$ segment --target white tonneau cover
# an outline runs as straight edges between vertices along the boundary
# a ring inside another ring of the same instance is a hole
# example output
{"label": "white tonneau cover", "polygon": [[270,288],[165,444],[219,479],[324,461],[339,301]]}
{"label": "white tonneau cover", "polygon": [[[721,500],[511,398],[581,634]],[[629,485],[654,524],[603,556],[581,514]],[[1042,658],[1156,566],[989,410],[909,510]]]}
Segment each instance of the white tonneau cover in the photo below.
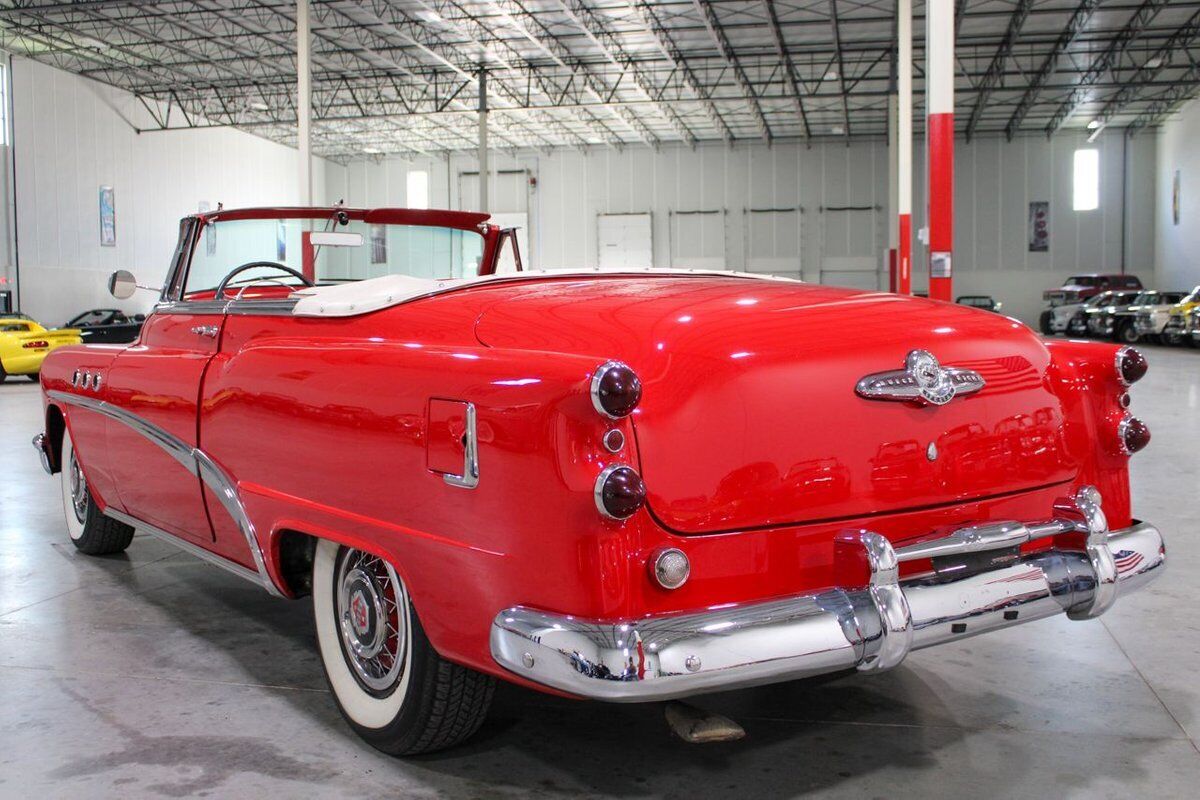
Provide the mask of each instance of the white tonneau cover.
{"label": "white tonneau cover", "polygon": [[421,298],[486,283],[523,280],[546,277],[551,278],[626,275],[703,276],[720,276],[750,279],[798,282],[794,279],[750,273],[729,271],[650,268],[641,269],[541,270],[453,279],[430,279],[401,275],[390,275],[348,283],[302,289],[292,294],[299,299],[292,312],[295,316],[318,317],[346,317],[368,313]]}

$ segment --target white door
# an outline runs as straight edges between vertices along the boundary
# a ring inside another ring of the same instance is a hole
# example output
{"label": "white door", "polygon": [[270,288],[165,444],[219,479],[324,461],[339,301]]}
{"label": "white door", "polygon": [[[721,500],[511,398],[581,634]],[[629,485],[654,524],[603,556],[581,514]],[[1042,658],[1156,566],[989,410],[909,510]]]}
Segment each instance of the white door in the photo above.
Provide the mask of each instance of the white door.
{"label": "white door", "polygon": [[713,211],[671,212],[670,222],[671,266],[675,268],[712,269],[721,270],[726,269],[727,261],[725,247],[725,213],[722,209]]}
{"label": "white door", "polygon": [[601,269],[619,269],[653,267],[652,227],[651,213],[641,214],[600,214],[597,218],[598,246],[599,255],[598,264]]}
{"label": "white door", "polygon": [[880,290],[883,277],[881,271],[879,232],[880,209],[870,206],[826,207],[821,209],[821,248],[820,283],[869,290]]}
{"label": "white door", "polygon": [[747,209],[745,217],[746,223],[746,271],[799,278],[801,274],[801,228],[802,216],[799,209]]}
{"label": "white door", "polygon": [[[536,269],[535,254],[530,251],[529,188],[530,173],[526,170],[507,170],[492,173],[489,192],[492,201],[491,222],[503,228],[518,228],[517,238],[524,270]],[[479,208],[479,176],[477,172],[459,173],[459,208],[466,210],[475,210]]]}

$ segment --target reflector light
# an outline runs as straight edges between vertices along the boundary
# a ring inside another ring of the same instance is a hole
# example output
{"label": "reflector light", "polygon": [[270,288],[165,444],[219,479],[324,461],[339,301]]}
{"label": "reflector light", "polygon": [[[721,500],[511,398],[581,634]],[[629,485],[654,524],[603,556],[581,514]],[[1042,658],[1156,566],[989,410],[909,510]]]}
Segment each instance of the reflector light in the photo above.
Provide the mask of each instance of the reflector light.
{"label": "reflector light", "polygon": [[1123,453],[1131,455],[1145,448],[1151,440],[1151,435],[1149,429],[1143,421],[1131,415],[1126,415],[1118,425],[1118,439]]}
{"label": "reflector light", "polygon": [[639,379],[632,369],[623,363],[615,361],[609,361],[599,366],[593,375],[590,388],[592,403],[598,413],[614,419],[626,416],[633,411],[641,399],[642,387]]}
{"label": "reflector light", "polygon": [[657,583],[667,589],[677,589],[685,583],[690,575],[690,563],[686,555],[677,548],[666,548],[658,550],[651,562],[652,572]]}
{"label": "reflector light", "polygon": [[1144,356],[1137,349],[1130,347],[1123,347],[1117,351],[1115,363],[1118,376],[1124,386],[1128,386],[1140,380],[1146,373],[1148,369],[1148,364]]}
{"label": "reflector light", "polygon": [[604,469],[598,477],[594,491],[594,498],[597,508],[603,516],[613,519],[622,520],[632,516],[645,502],[645,487],[641,478],[633,468],[623,465],[613,465]]}

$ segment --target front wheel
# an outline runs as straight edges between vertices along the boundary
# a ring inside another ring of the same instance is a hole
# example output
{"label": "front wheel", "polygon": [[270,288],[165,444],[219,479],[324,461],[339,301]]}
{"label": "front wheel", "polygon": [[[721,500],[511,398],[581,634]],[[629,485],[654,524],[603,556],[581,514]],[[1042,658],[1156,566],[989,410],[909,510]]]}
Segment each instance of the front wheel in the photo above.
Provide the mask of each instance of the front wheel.
{"label": "front wheel", "polygon": [[124,551],[132,540],[135,531],[132,527],[103,515],[96,503],[87,484],[85,475],[77,458],[69,432],[64,432],[61,477],[62,500],[68,532],[75,547],[87,555],[107,555]]}
{"label": "front wheel", "polygon": [[1133,323],[1126,323],[1119,328],[1116,339],[1125,344],[1133,344],[1139,341],[1139,335]]}
{"label": "front wheel", "polygon": [[485,719],[495,687],[495,679],[442,659],[427,639],[404,584],[391,564],[371,554],[321,539],[317,545],[313,568],[313,606],[318,645],[328,683],[342,715],[359,736],[381,751],[394,755],[411,755],[444,749],[461,743],[476,732]]}
{"label": "front wheel", "polygon": [[1053,312],[1049,310],[1046,310],[1041,313],[1039,320],[1039,324],[1040,332],[1044,335],[1052,335],[1054,331],[1052,326]]}

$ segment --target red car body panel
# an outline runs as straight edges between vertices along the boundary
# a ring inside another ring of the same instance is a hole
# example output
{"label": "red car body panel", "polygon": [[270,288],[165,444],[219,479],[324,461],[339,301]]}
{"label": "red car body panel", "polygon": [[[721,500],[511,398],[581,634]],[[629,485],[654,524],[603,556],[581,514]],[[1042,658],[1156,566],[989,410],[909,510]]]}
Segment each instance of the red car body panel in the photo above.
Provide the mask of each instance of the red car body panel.
{"label": "red car body panel", "polygon": [[[49,355],[42,370],[43,391],[74,392],[72,372],[84,367],[106,375],[97,398],[143,416],[199,448],[233,479],[275,585],[290,592],[279,554],[292,532],[332,539],[388,558],[404,578],[431,642],[444,657],[512,681],[489,652],[488,630],[498,610],[517,604],[601,620],[619,620],[781,596],[864,580],[835,572],[833,538],[847,529],[870,528],[900,545],[973,522],[1047,519],[1055,502],[1086,483],[1098,486],[1112,527],[1130,524],[1127,464],[1115,432],[1123,413],[1112,345],[1042,341],[1019,323],[986,311],[878,293],[757,279],[646,274],[641,276],[542,276],[477,284],[357,316],[317,318],[274,314],[152,314],[134,346],[63,348]],[[65,415],[97,498],[253,570],[254,560],[243,532],[196,477],[112,420],[47,399],[48,413]],[[899,368],[913,348],[927,348],[947,364],[977,369],[988,382],[983,391],[939,407],[872,401],[855,395],[855,383],[866,374]],[[629,419],[609,420],[592,408],[588,380],[608,358],[625,361],[644,381],[643,401]],[[592,495],[601,468],[616,462],[634,465],[646,480],[648,505],[625,522],[604,519]],[[451,486],[431,466],[453,463],[461,452],[458,424],[440,401],[473,403],[477,412],[480,482],[474,490]],[[665,544],[687,553],[692,579],[673,592],[653,582],[646,563]],[[626,434],[625,451],[613,456],[600,443],[613,426]],[[879,321],[847,337],[845,318]],[[215,338],[192,334],[201,325],[219,325]]]}

